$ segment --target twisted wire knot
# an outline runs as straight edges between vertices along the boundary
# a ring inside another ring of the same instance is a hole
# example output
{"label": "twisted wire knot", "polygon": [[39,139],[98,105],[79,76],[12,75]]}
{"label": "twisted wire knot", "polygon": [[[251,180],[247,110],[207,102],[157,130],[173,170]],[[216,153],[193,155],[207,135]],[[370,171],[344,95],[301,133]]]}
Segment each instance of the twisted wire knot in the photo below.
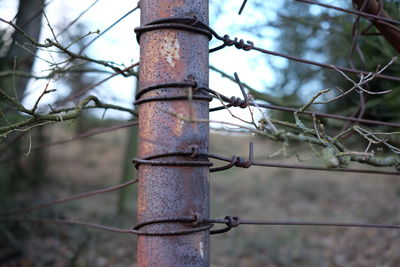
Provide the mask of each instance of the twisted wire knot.
{"label": "twisted wire knot", "polygon": [[230,229],[238,226],[239,224],[240,226],[240,218],[237,216],[226,216],[225,219],[229,221],[225,223],[229,228]]}
{"label": "twisted wire knot", "polygon": [[234,156],[232,158],[232,164],[237,167],[247,168],[251,167],[252,164],[250,160],[247,160],[242,157]]}
{"label": "twisted wire knot", "polygon": [[224,37],[222,38],[225,45],[228,46],[233,46],[233,45],[238,49],[242,49],[246,51],[248,51],[254,48],[254,43],[250,41],[248,41],[245,43],[243,39],[238,40],[237,36],[233,39],[234,40],[230,39],[229,35],[224,35]]}
{"label": "twisted wire knot", "polygon": [[232,96],[230,99],[230,104],[233,106],[242,108],[246,108],[248,105],[248,101],[246,100],[242,100],[242,99],[238,97]]}

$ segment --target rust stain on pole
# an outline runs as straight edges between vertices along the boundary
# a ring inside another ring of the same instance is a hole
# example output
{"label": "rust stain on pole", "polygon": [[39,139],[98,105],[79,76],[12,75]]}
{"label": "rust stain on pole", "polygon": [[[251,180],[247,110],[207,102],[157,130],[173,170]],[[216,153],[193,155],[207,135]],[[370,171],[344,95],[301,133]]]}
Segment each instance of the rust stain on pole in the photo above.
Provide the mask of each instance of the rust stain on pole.
{"label": "rust stain on pole", "polygon": [[[142,222],[156,218],[187,216],[198,214],[205,218],[209,218],[209,172],[208,167],[179,166],[157,166],[141,164],[138,170],[139,185],[138,190],[138,221]],[[190,81],[202,86],[208,86],[208,38],[204,35],[178,29],[159,29],[143,32],[140,38],[140,89],[162,83]],[[192,122],[180,119],[177,115],[189,118],[208,119],[208,101],[204,100],[194,99],[190,100],[156,101],[145,102],[139,105],[139,130],[138,143],[139,157],[143,158],[147,156],[179,150],[190,151],[190,147],[196,147],[201,152],[208,152],[208,123],[202,122]],[[138,266],[209,266],[209,230],[184,235],[170,236],[139,236],[137,252]],[[179,17],[194,17],[208,25],[208,0],[141,0],[140,4],[141,12],[141,26],[162,18]],[[165,97],[188,96],[190,88],[178,87],[174,88],[168,87],[147,92],[141,97]],[[190,229],[191,225],[180,223],[164,223],[158,224],[146,225],[143,230],[155,232],[182,229]],[[168,160],[193,160],[193,158],[181,156],[162,158]]]}

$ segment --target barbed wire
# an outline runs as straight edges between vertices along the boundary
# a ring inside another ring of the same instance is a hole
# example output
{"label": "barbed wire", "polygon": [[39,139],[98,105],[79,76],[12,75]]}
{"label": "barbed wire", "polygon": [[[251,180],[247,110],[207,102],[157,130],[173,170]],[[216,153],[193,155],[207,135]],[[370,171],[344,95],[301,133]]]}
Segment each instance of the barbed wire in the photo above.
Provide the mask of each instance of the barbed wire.
{"label": "barbed wire", "polygon": [[[253,41],[245,41],[236,37],[232,40],[229,35],[224,35],[223,37],[207,26],[208,28],[215,38],[223,42],[223,44],[214,48],[210,49],[210,53],[212,53],[222,49],[226,47],[233,46],[240,50],[249,51],[253,50],[261,52],[261,53],[284,58],[294,61],[311,65],[318,66],[322,68],[330,69],[334,70],[336,69],[345,72],[349,73],[367,75],[372,72],[363,70],[359,70],[340,66],[336,66],[331,64],[322,63],[311,60],[305,59],[274,51],[255,46]],[[380,74],[375,76],[378,78],[395,81],[400,81],[399,77],[392,76],[388,75]]]}
{"label": "barbed wire", "polygon": [[[23,222],[53,224],[60,224],[85,226],[116,233],[126,233],[138,235],[157,236],[185,235],[202,231],[209,230],[211,235],[225,233],[240,225],[271,226],[304,226],[339,227],[344,227],[385,229],[386,230],[396,230],[400,229],[400,225],[392,224],[353,223],[341,222],[327,222],[305,221],[261,220],[252,220],[242,219],[237,216],[227,216],[223,219],[209,218],[200,219],[195,216],[188,216],[184,217],[159,218],[139,223],[129,228],[119,228],[85,221],[68,219],[38,218],[0,218],[0,221]],[[139,230],[141,227],[161,223],[182,223],[191,224],[191,226],[174,230],[156,231],[149,231]],[[225,228],[214,230],[212,230],[214,224],[226,224]]]}
{"label": "barbed wire", "polygon": [[[263,162],[254,160],[253,142],[249,146],[249,154],[247,158],[236,156],[229,157],[211,153],[198,151],[196,147],[188,147],[186,151],[171,151],[132,160],[138,169],[143,164],[162,166],[200,166],[209,168],[210,172],[223,171],[233,167],[248,168],[252,166],[286,168],[319,171],[346,172],[400,176],[400,156],[378,157],[369,152],[371,144],[379,144],[399,155],[400,150],[380,136],[394,135],[399,133],[372,132],[357,125],[343,128],[335,137],[331,137],[325,132],[323,124],[318,121],[319,117],[335,119],[356,123],[400,128],[399,123],[363,119],[365,100],[362,95],[375,93],[365,88],[371,80],[377,78],[400,82],[400,77],[382,74],[387,66],[373,72],[356,69],[351,61],[352,53],[357,50],[356,43],[359,33],[358,24],[359,18],[363,17],[383,23],[396,31],[400,30],[395,26],[400,24],[397,20],[364,12],[362,8],[358,10],[350,10],[309,0],[294,0],[298,2],[326,7],[358,16],[354,24],[353,41],[350,56],[351,68],[322,63],[265,49],[254,45],[254,42],[236,38],[231,39],[228,35],[221,36],[210,27],[197,19],[189,17],[179,18],[168,18],[152,22],[135,29],[138,41],[143,32],[158,29],[176,29],[201,33],[209,38],[214,37],[224,44],[210,49],[210,53],[232,46],[240,50],[248,51],[252,50],[298,62],[334,70],[353,83],[353,87],[335,98],[334,101],[354,91],[360,92],[360,106],[355,117],[337,115],[307,110],[311,105],[325,103],[316,101],[326,90],[320,91],[305,105],[297,107],[289,107],[282,105],[275,105],[272,97],[265,100],[273,104],[260,103],[250,93],[258,91],[241,82],[236,72],[233,77],[216,68],[212,69],[239,85],[243,98],[225,96],[215,90],[198,84],[194,81],[178,81],[173,83],[152,85],[137,92],[135,104],[139,105],[153,101],[199,100],[210,101],[217,98],[223,106],[211,108],[210,111],[229,110],[232,106],[250,110],[253,119],[249,123],[253,128],[232,123],[220,122],[240,127],[257,134],[285,144],[289,141],[295,141],[312,144],[321,145],[323,149],[321,158],[327,163],[327,168],[292,164]],[[134,179],[118,185],[54,200],[16,211],[12,211],[0,214],[1,221],[79,225],[113,232],[143,235],[171,235],[188,234],[209,229],[211,234],[224,233],[240,225],[266,225],[348,227],[392,229],[400,229],[400,225],[390,224],[300,221],[252,220],[242,219],[236,216],[227,216],[223,219],[209,218],[200,218],[197,214],[184,217],[157,218],[140,222],[130,228],[124,229],[84,221],[53,218],[19,218],[28,213],[71,201],[122,189],[139,181]],[[98,64],[110,69],[111,75],[97,83],[81,90],[57,103],[58,108],[50,107],[49,114],[38,114],[37,109],[42,97],[52,91],[46,88],[31,109],[27,109],[15,98],[0,89],[0,96],[8,101],[15,108],[31,117],[15,124],[0,127],[0,138],[16,131],[28,131],[33,127],[50,123],[76,119],[83,109],[96,108],[113,109],[127,112],[136,117],[136,110],[102,102],[94,96],[88,96],[75,107],[63,108],[61,106],[84,95],[106,81],[120,74],[124,76],[138,76],[137,72],[132,69],[140,63],[121,68],[116,64],[87,57],[79,54],[109,30],[139,7],[135,7],[111,25],[99,35],[93,39],[77,53],[70,52],[69,46],[63,46],[55,40],[47,39],[46,43],[39,43],[28,36],[15,23],[0,18],[2,22],[6,23],[25,36],[31,45],[44,48],[54,47],[72,59],[79,59]],[[119,129],[137,125],[137,121],[95,130],[66,139],[35,146],[31,150],[38,150]],[[295,123],[280,121],[264,116],[257,123],[250,108],[259,109],[271,109],[293,113]],[[362,152],[348,150],[339,142],[340,138],[350,132],[354,132],[369,143],[367,149]],[[394,166],[399,171],[387,171],[347,168],[349,160],[376,166]],[[186,94],[172,98],[145,95],[150,92],[169,87],[182,89]],[[152,231],[151,224],[171,223],[184,224],[174,230]],[[213,122],[213,120],[201,120],[193,117],[188,118],[167,110],[171,115],[190,122]],[[300,120],[298,113],[312,117],[313,127],[309,128]],[[63,33],[94,5],[100,0],[96,0],[63,30],[59,35]],[[361,81],[355,82],[343,73],[357,74]],[[227,162],[228,164],[216,167],[209,159]],[[213,224],[226,224],[225,228],[212,230]],[[244,0],[240,8],[239,16],[248,1]],[[54,72],[71,71],[64,68],[60,70],[54,69]],[[289,132],[277,127],[292,129],[296,132]],[[183,156],[186,160],[176,160],[177,156]],[[6,162],[14,158],[4,158],[1,163]],[[91,101],[95,102],[93,106],[87,105]],[[140,230],[143,226],[150,230]],[[167,160],[159,159],[168,156]],[[3,154],[9,147],[2,150]]]}
{"label": "barbed wire", "polygon": [[[358,118],[351,117],[334,114],[330,114],[317,111],[310,111],[305,110],[298,113],[304,115],[335,119],[340,120],[346,121],[357,122],[364,124],[393,127],[400,128],[400,124],[391,122],[373,120]],[[293,107],[281,105],[273,104],[267,104],[253,100],[249,100],[247,105],[254,106],[269,109],[292,113],[296,111],[297,109]],[[258,97],[258,91],[245,83],[241,83],[243,87],[247,89],[252,96],[257,95],[256,99],[263,100],[270,103],[276,103],[275,99],[271,99],[270,97],[262,98],[262,96]],[[236,83],[235,78],[215,67],[211,65],[210,69],[218,73],[223,77],[228,79]],[[230,98],[220,94],[221,98],[225,101],[229,102]],[[224,109],[224,107],[220,108],[214,108],[215,110]]]}

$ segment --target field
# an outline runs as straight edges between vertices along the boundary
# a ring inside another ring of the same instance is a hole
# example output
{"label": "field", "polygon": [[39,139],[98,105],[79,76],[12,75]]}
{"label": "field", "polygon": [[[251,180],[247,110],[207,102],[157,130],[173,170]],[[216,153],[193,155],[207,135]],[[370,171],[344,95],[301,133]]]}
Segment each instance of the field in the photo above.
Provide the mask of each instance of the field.
{"label": "field", "polygon": [[[400,177],[304,171],[284,169],[252,167],[248,169],[235,168],[211,175],[211,201],[212,217],[222,218],[228,215],[236,215],[246,219],[293,220],[350,222],[400,223]],[[212,253],[212,266],[400,266],[400,230],[278,226],[246,226],[242,225],[227,233],[211,237]],[[25,253],[8,257],[0,266],[132,266],[135,261],[135,237],[130,235],[110,233],[78,226],[23,224],[24,239],[19,238],[15,242]],[[31,192],[14,197],[27,205],[120,183],[128,129],[124,129],[46,149],[49,161],[45,183]],[[135,222],[135,185],[130,186],[129,211],[122,215],[116,215],[117,191],[60,205],[37,214],[43,217],[53,217],[83,220],[127,228]],[[254,141],[257,159],[274,161],[266,157],[280,148],[277,144],[247,135],[213,131],[210,138],[210,151],[230,156],[237,155],[246,156],[249,141]],[[50,128],[48,135],[52,135],[54,141],[75,135],[71,126],[66,128]],[[288,158],[273,159],[278,162],[298,162],[296,157]],[[304,164],[321,164],[317,159],[311,159]],[[305,150],[298,156],[305,158],[310,155]]]}

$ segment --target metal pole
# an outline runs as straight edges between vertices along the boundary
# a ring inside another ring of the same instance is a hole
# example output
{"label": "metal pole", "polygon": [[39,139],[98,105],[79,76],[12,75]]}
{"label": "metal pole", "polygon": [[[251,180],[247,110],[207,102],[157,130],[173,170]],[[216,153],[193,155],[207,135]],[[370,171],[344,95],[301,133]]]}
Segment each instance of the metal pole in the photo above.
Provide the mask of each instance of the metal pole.
{"label": "metal pole", "polygon": [[[174,151],[189,151],[193,148],[200,152],[207,152],[209,127],[207,122],[199,122],[194,119],[207,120],[209,115],[207,100],[195,98],[196,92],[189,87],[166,87],[144,93],[141,98],[157,97],[174,98],[175,100],[151,101],[140,103],[139,111],[138,155],[142,158],[152,155]],[[138,170],[139,183],[138,190],[138,222],[161,218],[188,216],[199,213],[202,218],[209,218],[209,167],[187,166],[160,166],[140,163]],[[183,82],[195,82],[200,86],[208,86],[208,38],[204,34],[166,27],[144,32],[140,38],[140,89],[164,83]],[[209,266],[209,230],[173,236],[155,236],[139,235],[137,247],[137,261],[139,266]],[[158,19],[176,17],[193,17],[208,25],[208,0],[141,0],[140,5],[142,26]],[[162,223],[146,225],[141,230],[154,232],[185,229],[193,227],[183,223]],[[193,156],[175,156],[159,159],[171,161],[193,161]],[[176,99],[185,95],[189,99]],[[192,118],[195,120],[186,120],[181,118]]]}

